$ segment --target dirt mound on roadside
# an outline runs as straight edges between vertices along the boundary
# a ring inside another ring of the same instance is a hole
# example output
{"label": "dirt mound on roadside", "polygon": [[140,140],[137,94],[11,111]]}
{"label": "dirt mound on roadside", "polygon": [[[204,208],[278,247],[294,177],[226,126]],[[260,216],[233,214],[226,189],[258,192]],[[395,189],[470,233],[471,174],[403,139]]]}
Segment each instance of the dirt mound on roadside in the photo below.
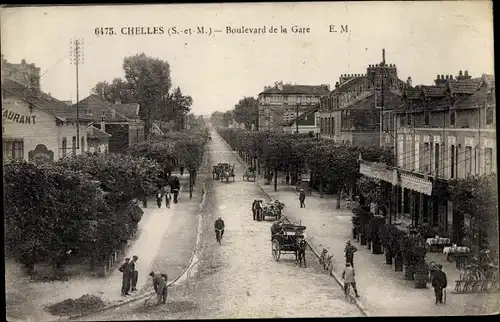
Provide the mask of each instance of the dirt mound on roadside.
{"label": "dirt mound on roadside", "polygon": [[94,312],[101,308],[105,307],[105,304],[100,297],[86,294],[76,300],[68,299],[50,306],[46,307],[47,311],[54,315],[65,316],[69,315],[82,314]]}

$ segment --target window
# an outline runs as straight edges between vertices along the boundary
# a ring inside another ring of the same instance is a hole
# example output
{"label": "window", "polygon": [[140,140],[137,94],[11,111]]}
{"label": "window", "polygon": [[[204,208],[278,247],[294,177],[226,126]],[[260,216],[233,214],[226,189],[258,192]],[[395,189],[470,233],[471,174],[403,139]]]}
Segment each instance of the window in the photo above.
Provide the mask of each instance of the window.
{"label": "window", "polygon": [[81,143],[80,145],[81,151],[81,153],[85,152],[85,139],[82,135],[81,139]]}
{"label": "window", "polygon": [[492,148],[485,148],[485,173],[487,174],[491,173],[493,169],[492,166],[492,161],[493,153]]}
{"label": "window", "polygon": [[332,135],[335,135],[335,119],[336,118],[332,117]]}
{"label": "window", "polygon": [[439,169],[440,153],[439,149],[441,144],[435,143],[435,156],[434,161],[435,169],[435,173],[438,174]]}
{"label": "window", "polygon": [[407,117],[407,125],[410,126],[412,125],[412,116],[413,115],[409,114],[405,117]]}
{"label": "window", "polygon": [[76,136],[73,136],[72,139],[72,154],[75,155],[76,155],[76,150],[77,140]]}
{"label": "window", "polygon": [[455,125],[456,113],[457,112],[453,110],[448,113],[450,113],[449,115],[450,121],[449,119],[450,125]]}
{"label": "window", "polygon": [[493,124],[494,122],[494,108],[492,106],[488,106],[486,110],[486,124],[489,125]]}
{"label": "window", "polygon": [[401,128],[403,125],[404,127],[406,122],[405,117],[406,117],[405,115],[401,115],[400,118],[400,124]]}
{"label": "window", "polygon": [[479,174],[479,148],[475,148],[474,151],[474,169],[475,167],[474,172],[475,174]]}
{"label": "window", "polygon": [[24,144],[23,140],[3,140],[3,159],[13,158],[16,159],[23,159],[24,157]]}
{"label": "window", "polygon": [[450,152],[451,154],[450,163],[451,161],[450,168],[450,178],[454,178],[455,176],[455,170],[456,172],[455,165],[455,147],[456,146],[452,145],[451,146]]}
{"label": "window", "polygon": [[425,173],[429,173],[430,171],[430,166],[429,168],[430,160],[430,149],[429,144],[430,143],[426,142],[424,144],[424,156],[422,164],[424,165],[424,171]]}
{"label": "window", "polygon": [[424,114],[424,119],[425,125],[429,125],[430,123],[430,113],[429,111],[425,111]]}
{"label": "window", "polygon": [[465,175],[466,177],[470,175],[472,172],[472,149],[470,146],[466,146],[465,149]]}
{"label": "window", "polygon": [[67,152],[67,140],[68,139],[64,138],[62,140],[62,146],[61,148],[62,152],[62,156],[65,157]]}

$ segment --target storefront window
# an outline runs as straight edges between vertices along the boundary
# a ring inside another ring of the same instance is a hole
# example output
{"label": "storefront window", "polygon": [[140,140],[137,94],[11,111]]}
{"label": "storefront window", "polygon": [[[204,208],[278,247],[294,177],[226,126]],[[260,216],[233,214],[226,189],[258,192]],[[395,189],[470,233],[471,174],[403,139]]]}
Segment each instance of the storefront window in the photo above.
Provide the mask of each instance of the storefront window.
{"label": "storefront window", "polygon": [[24,145],[22,140],[3,140],[3,158],[6,159],[10,158],[19,159],[23,159],[24,157]]}

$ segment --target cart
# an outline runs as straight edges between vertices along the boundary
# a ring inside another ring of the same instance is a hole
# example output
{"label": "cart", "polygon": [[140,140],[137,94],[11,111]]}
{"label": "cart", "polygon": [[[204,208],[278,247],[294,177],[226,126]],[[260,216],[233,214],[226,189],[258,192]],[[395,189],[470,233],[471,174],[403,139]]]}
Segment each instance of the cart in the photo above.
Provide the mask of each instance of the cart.
{"label": "cart", "polygon": [[282,215],[282,211],[285,206],[285,204],[277,200],[275,200],[271,202],[266,204],[261,205],[262,211],[262,220],[264,220],[266,216],[267,217],[273,217],[276,219],[280,219]]}
{"label": "cart", "polygon": [[251,181],[249,180],[252,179],[252,181],[256,181],[256,174],[254,169],[252,168],[248,168],[245,172],[243,176],[243,180],[245,180],[245,177],[247,181]]}
{"label": "cart", "polygon": [[296,258],[299,250],[299,244],[301,239],[305,238],[304,231],[306,228],[306,226],[291,224],[282,223],[276,231],[272,233],[272,255],[275,261],[279,261],[281,254],[295,254]]}

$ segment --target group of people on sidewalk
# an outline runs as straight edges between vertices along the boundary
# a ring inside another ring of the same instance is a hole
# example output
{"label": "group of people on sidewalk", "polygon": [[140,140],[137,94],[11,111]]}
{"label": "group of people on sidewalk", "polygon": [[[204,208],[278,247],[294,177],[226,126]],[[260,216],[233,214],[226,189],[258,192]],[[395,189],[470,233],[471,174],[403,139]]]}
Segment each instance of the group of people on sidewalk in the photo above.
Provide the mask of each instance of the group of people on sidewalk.
{"label": "group of people on sidewalk", "polygon": [[162,204],[163,197],[165,197],[165,204],[167,208],[170,208],[170,202],[172,199],[172,194],[173,196],[173,201],[176,205],[178,202],[178,196],[180,188],[180,183],[178,178],[177,177],[173,177],[172,182],[170,186],[170,191],[168,191],[168,186],[167,188],[163,186],[159,185],[158,187],[157,196],[156,194],[158,208],[161,208]]}
{"label": "group of people on sidewalk", "polygon": [[125,262],[119,267],[119,271],[123,273],[122,281],[121,296],[128,296],[131,294],[128,292],[133,292],[137,291],[136,287],[138,279],[138,272],[135,268],[135,264],[138,260],[138,256],[134,255],[131,262],[129,258],[125,258]]}

